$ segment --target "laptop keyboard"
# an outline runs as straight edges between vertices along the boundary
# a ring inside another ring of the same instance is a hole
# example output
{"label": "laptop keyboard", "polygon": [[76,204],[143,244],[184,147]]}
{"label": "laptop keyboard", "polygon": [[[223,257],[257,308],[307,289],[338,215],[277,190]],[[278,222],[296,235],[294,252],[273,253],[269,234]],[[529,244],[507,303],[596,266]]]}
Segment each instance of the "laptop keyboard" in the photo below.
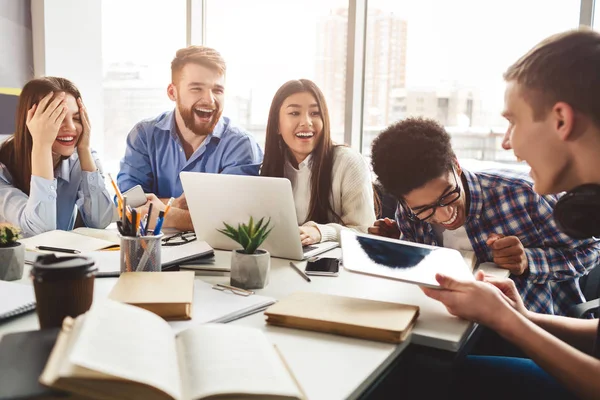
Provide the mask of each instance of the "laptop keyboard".
{"label": "laptop keyboard", "polygon": [[303,246],[303,253],[307,253],[308,252],[316,249],[317,247],[318,246],[314,246],[306,245],[308,246]]}

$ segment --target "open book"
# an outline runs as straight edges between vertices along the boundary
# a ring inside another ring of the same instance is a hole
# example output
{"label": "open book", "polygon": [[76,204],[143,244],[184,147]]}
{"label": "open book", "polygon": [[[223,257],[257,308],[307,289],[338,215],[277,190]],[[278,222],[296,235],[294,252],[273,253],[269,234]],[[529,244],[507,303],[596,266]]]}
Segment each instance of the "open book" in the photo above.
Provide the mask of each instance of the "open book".
{"label": "open book", "polygon": [[95,304],[89,312],[72,320],[67,318],[40,379],[41,383],[51,387],[80,394],[95,399],[113,399],[117,392],[120,399],[174,399],[189,400],[215,398],[300,399],[305,397],[283,360],[261,331],[251,328],[219,324],[200,325],[175,335],[167,322],[152,313],[136,307],[108,300]]}
{"label": "open book", "polygon": [[[120,241],[116,232],[108,230],[85,228],[78,228],[72,231],[56,230],[45,232],[19,241],[25,245],[27,251],[40,252],[47,252],[36,249],[37,246],[44,246],[60,248],[65,248],[82,252],[119,249]],[[56,253],[60,255],[66,253]]]}

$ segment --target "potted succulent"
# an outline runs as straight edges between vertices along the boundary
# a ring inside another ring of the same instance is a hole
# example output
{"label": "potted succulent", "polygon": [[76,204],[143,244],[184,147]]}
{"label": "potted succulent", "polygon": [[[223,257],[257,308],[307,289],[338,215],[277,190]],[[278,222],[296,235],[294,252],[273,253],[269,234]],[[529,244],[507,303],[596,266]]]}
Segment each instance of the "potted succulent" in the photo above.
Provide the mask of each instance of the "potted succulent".
{"label": "potted succulent", "polygon": [[237,229],[224,222],[225,228],[218,231],[229,237],[241,245],[242,249],[232,251],[230,285],[245,289],[259,289],[264,287],[268,282],[268,278],[270,267],[270,254],[265,250],[259,249],[259,247],[268,236],[272,229],[269,229],[270,219],[265,223],[263,217],[255,224],[251,216],[248,224],[242,223],[238,225]]}
{"label": "potted succulent", "polygon": [[25,252],[25,247],[17,240],[21,238],[20,231],[17,227],[7,223],[0,223],[0,280],[4,280],[8,281],[21,279],[23,272]]}

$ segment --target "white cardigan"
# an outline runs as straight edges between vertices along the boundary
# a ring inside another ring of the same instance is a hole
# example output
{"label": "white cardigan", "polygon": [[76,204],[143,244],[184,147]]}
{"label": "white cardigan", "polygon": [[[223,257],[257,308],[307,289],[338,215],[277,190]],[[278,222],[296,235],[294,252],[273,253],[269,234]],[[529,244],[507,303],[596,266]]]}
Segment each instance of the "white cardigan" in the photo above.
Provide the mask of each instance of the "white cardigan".
{"label": "white cardigan", "polygon": [[[338,214],[345,226],[336,223],[318,224],[312,221],[307,221],[304,225],[316,226],[321,234],[321,241],[339,241],[340,232],[344,227],[353,229],[360,232],[365,232],[374,223],[375,219],[373,190],[370,171],[368,166],[361,154],[350,148],[339,146],[334,149],[334,159],[332,171],[332,191],[330,200],[334,211]],[[288,161],[284,167],[284,176],[291,180],[298,222],[300,225],[307,219],[311,197],[311,155],[295,169]]]}

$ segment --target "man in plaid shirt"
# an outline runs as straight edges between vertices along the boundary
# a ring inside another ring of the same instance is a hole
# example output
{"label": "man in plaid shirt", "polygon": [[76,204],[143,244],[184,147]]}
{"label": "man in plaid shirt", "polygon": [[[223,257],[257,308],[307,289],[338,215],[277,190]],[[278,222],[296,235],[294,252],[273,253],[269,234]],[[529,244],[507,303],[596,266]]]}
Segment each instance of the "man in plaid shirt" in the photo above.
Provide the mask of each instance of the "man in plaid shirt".
{"label": "man in plaid shirt", "polygon": [[600,261],[600,243],[594,240],[575,240],[559,231],[551,214],[559,197],[552,195],[542,196],[534,193],[532,180],[527,175],[509,171],[470,172],[459,166],[450,144],[450,137],[441,125],[432,120],[417,118],[409,118],[389,127],[376,138],[372,147],[372,162],[374,171],[386,191],[399,200],[395,222],[389,219],[379,220],[369,229],[370,233],[426,244],[474,251],[479,262],[493,261],[500,267],[508,269],[528,309],[540,313],[565,315],[571,306],[585,301],[579,286],[579,278]]}

